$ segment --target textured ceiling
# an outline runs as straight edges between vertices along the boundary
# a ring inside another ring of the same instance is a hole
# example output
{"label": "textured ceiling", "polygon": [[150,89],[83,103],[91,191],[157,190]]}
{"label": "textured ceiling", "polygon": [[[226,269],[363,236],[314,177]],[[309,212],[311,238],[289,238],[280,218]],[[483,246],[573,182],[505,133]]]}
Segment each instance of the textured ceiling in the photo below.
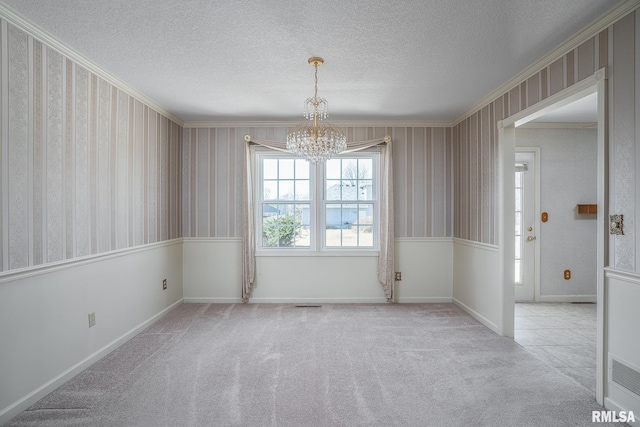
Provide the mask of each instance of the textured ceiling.
{"label": "textured ceiling", "polygon": [[313,68],[306,63],[309,56],[322,56],[326,63],[319,68],[319,95],[328,99],[332,119],[336,121],[357,120],[452,121],[490,93],[618,4],[611,0],[327,0],[321,2],[301,0],[247,0],[239,1],[203,0],[0,0],[27,19],[147,96],[167,110],[186,121],[295,121],[300,119],[303,101],[313,94]]}

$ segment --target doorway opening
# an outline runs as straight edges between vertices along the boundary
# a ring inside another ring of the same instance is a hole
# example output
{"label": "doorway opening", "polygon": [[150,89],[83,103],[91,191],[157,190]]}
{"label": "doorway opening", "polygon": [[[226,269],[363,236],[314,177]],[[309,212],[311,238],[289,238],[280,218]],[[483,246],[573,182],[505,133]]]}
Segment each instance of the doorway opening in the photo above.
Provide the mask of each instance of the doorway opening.
{"label": "doorway opening", "polygon": [[596,364],[595,393],[597,402],[603,405],[604,387],[604,359],[604,293],[603,289],[604,279],[604,264],[607,238],[606,217],[607,213],[606,176],[605,104],[606,88],[605,70],[601,69],[593,75],[498,123],[500,201],[499,206],[500,230],[499,246],[502,268],[502,335],[514,336],[515,282],[515,240],[512,236],[515,229],[514,207],[515,203],[515,156],[516,128],[595,92],[597,100],[597,161],[596,172],[597,190],[596,251],[596,299],[598,303],[596,307]]}
{"label": "doorway opening", "polygon": [[[516,265],[514,340],[537,358],[575,380],[595,395],[596,361],[596,286],[596,216],[592,214],[579,214],[578,205],[595,203],[597,195],[596,173],[597,159],[597,98],[592,94],[534,122],[516,128],[515,215],[516,231],[515,254],[520,256],[520,266]],[[586,110],[577,108],[586,104],[590,107]],[[535,165],[539,165],[539,173],[535,173]]]}

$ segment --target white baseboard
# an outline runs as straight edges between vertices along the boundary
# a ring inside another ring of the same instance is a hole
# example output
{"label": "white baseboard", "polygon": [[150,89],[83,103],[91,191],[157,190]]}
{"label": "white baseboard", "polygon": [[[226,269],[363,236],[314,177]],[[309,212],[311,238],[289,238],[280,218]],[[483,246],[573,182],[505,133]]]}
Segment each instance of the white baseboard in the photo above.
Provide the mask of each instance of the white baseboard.
{"label": "white baseboard", "polygon": [[376,297],[368,298],[284,298],[270,297],[268,298],[250,298],[249,303],[269,303],[292,304],[338,304],[342,303],[347,304],[370,303],[368,304],[387,303],[386,298],[374,298]]}
{"label": "white baseboard", "polygon": [[540,295],[540,302],[597,302],[597,295]]}
{"label": "white baseboard", "polygon": [[474,310],[469,307],[465,304],[453,297],[452,302],[461,308],[485,326],[497,334],[501,335],[498,325],[497,325],[478,313]]}
{"label": "white baseboard", "polygon": [[452,303],[453,299],[450,297],[399,297],[395,299],[397,303]]}
{"label": "white baseboard", "polygon": [[[623,407],[610,398],[605,397],[604,402],[604,406],[606,410],[614,411],[618,413],[623,411],[627,414],[630,410]],[[630,411],[634,413],[634,418],[637,420],[634,422],[627,422],[630,426],[635,427],[640,427],[640,416],[634,411]]]}
{"label": "white baseboard", "polygon": [[66,382],[102,358],[109,353],[121,346],[182,303],[182,298],[149,319],[134,328],[62,373],[12,404],[0,411],[0,425],[2,425],[10,420]]}
{"label": "white baseboard", "polygon": [[242,299],[234,297],[189,297],[184,299],[184,303],[198,303],[219,304],[229,304],[242,303]]}
{"label": "white baseboard", "polygon": [[[248,303],[311,303],[315,304],[322,303],[387,303],[386,299],[380,298],[251,298]],[[236,298],[222,297],[218,298],[202,297],[194,297],[190,298],[184,298],[184,303],[198,303],[221,304],[233,304],[242,302],[241,298]],[[452,303],[452,298],[444,297],[407,297],[403,298],[397,298],[397,303]]]}

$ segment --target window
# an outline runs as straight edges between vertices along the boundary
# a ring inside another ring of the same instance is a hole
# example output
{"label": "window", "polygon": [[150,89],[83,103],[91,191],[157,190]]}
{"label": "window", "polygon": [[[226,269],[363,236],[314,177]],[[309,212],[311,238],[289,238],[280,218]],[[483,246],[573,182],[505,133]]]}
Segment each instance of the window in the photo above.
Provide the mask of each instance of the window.
{"label": "window", "polygon": [[303,160],[294,158],[261,156],[261,194],[258,211],[262,217],[259,223],[261,226],[262,248],[277,248],[281,247],[294,248],[310,248],[310,242],[311,186],[309,163]]}
{"label": "window", "polygon": [[378,191],[379,155],[376,151],[345,155],[331,159],[322,164],[313,165],[304,160],[287,154],[256,151],[257,174],[256,193],[257,202],[256,217],[257,236],[261,236],[257,246],[259,250],[280,250],[284,249],[304,251],[333,250],[378,250]]}
{"label": "window", "polygon": [[373,166],[373,157],[368,157],[330,159],[325,163],[324,196],[322,201],[324,217],[324,244],[326,248],[374,248],[374,235],[373,231],[376,194],[374,193]]}
{"label": "window", "polygon": [[515,271],[514,281],[518,284],[522,284],[524,275],[522,267],[522,259],[524,240],[523,231],[524,227],[523,220],[524,200],[523,196],[524,178],[524,165],[516,165],[515,180]]}

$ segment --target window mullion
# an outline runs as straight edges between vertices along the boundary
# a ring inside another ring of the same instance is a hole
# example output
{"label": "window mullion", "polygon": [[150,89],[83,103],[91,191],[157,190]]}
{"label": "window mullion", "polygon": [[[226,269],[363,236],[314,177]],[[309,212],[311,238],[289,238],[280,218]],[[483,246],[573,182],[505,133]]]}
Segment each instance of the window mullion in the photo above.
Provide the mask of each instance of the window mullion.
{"label": "window mullion", "polygon": [[325,217],[325,193],[324,189],[325,185],[325,178],[324,165],[322,166],[313,165],[314,171],[314,176],[316,181],[315,190],[315,196],[313,202],[315,206],[316,217],[315,226],[316,235],[315,250],[317,251],[325,248],[325,235],[324,231],[326,218]]}

